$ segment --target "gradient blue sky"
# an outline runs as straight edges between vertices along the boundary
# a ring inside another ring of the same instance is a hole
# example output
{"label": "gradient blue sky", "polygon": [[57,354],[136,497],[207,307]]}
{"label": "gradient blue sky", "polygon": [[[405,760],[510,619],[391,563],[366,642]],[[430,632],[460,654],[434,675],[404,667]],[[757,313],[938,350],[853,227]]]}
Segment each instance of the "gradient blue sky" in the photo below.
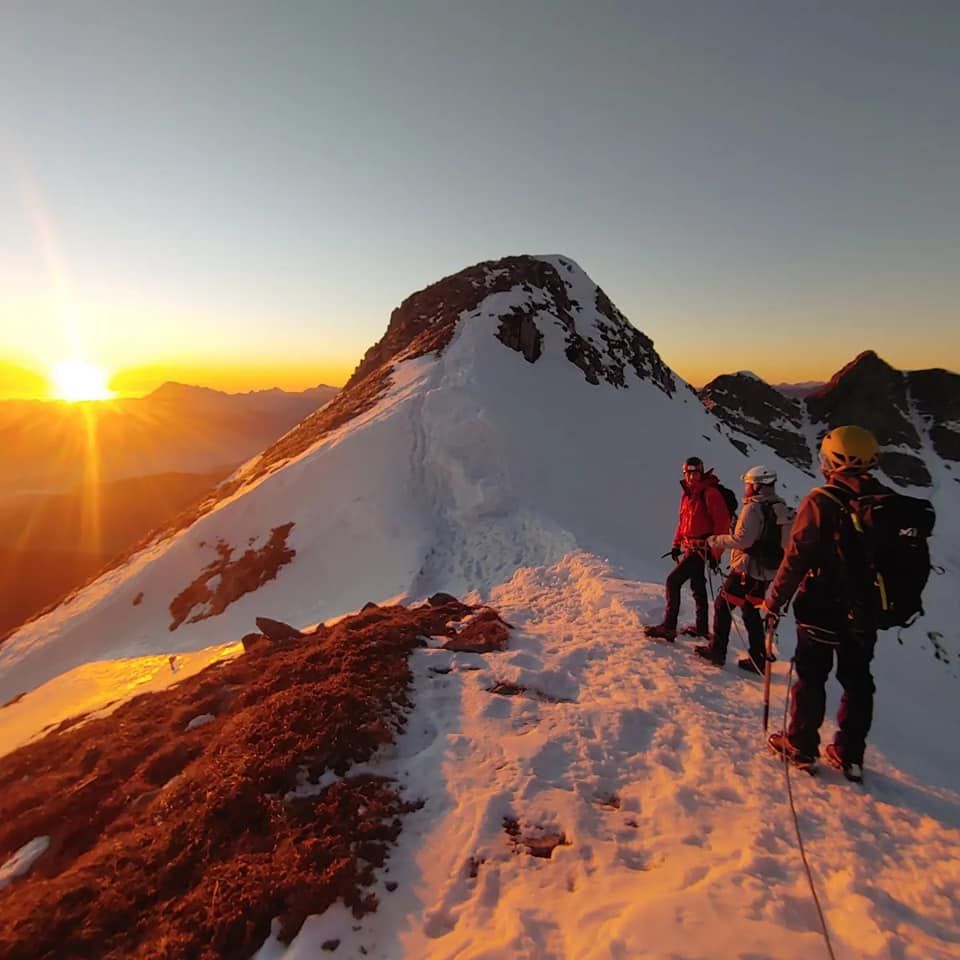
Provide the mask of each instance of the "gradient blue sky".
{"label": "gradient blue sky", "polygon": [[698,384],[719,371],[748,368],[772,380],[823,378],[867,346],[901,367],[960,366],[960,3],[954,2],[537,2],[45,2],[4,2],[0,8],[0,360],[39,369],[76,350],[113,370],[140,367],[142,384],[171,375],[240,388],[341,380],[384,328],[391,309],[413,290],[475,261],[521,252],[566,253],[582,265],[680,373]]}

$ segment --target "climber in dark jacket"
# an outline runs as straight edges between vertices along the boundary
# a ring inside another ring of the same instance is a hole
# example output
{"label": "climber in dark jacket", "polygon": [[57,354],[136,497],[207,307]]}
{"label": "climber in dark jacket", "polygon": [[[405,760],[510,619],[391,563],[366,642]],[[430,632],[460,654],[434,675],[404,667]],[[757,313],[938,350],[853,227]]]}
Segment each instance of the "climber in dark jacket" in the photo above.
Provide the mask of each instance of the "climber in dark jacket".
{"label": "climber in dark jacket", "polygon": [[825,716],[825,685],[836,654],[837,678],[844,690],[837,718],[838,730],[833,742],[826,747],[827,761],[843,770],[849,779],[861,781],[866,738],[871,727],[875,687],[870,667],[876,641],[876,626],[851,583],[859,571],[849,569],[837,548],[849,524],[845,500],[859,495],[889,492],[868,473],[878,461],[879,447],[873,435],[860,427],[848,426],[835,429],[824,437],[821,448],[821,468],[829,486],[814,489],[801,501],[787,550],[760,611],[773,624],[796,593],[794,608],[798,639],[794,659],[797,677],[793,687],[788,729],[770,736],[770,748],[801,766],[814,767],[819,753],[819,729]]}
{"label": "climber in dark jacket", "polygon": [[731,518],[725,498],[718,488],[718,480],[711,470],[705,472],[702,459],[690,456],[683,465],[682,493],[679,510],[679,520],[675,533],[671,555],[676,565],[668,576],[666,583],[666,609],[661,623],[647,628],[647,636],[671,641],[675,639],[682,585],[689,580],[696,604],[696,634],[705,637],[708,632],[708,608],[705,575],[705,564],[710,557],[714,563],[718,561],[722,551],[709,551],[702,545],[706,537],[714,534],[729,533]]}

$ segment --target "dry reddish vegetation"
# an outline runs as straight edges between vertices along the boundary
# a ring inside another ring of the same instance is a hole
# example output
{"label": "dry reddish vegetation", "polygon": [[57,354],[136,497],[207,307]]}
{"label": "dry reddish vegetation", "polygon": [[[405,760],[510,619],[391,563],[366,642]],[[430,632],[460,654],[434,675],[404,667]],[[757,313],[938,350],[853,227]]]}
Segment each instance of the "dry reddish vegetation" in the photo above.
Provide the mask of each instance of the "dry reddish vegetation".
{"label": "dry reddish vegetation", "polygon": [[[0,863],[36,836],[51,836],[51,845],[29,873],[0,892],[0,955],[9,960],[48,958],[213,958],[250,956],[268,936],[272,918],[280,917],[282,938],[293,938],[305,918],[341,898],[358,916],[376,908],[376,897],[367,889],[400,829],[399,816],[410,809],[388,780],[368,775],[340,780],[313,797],[284,800],[304,772],[313,779],[329,768],[344,775],[353,764],[367,759],[404,726],[409,681],[408,654],[426,636],[456,636],[455,625],[474,611],[454,600],[412,609],[370,607],[330,628],[280,645],[265,641],[237,660],[215,665],[162,693],[143,695],[120,707],[112,716],[56,732],[0,760]],[[214,721],[188,732],[189,721],[201,714],[214,714]],[[490,618],[472,618],[474,633],[493,626]]]}
{"label": "dry reddish vegetation", "polygon": [[[295,524],[291,522],[272,529],[269,540],[258,550],[248,549],[236,560],[232,559],[233,548],[223,541],[216,544],[217,557],[168,605],[173,619],[169,627],[172,632],[189,617],[188,624],[221,614],[232,603],[247,593],[255,591],[264,583],[275,578],[280,568],[291,561],[296,552],[286,545],[287,537]],[[201,610],[193,616],[189,616],[196,605],[201,605]],[[209,582],[215,578],[217,583],[212,589]]]}

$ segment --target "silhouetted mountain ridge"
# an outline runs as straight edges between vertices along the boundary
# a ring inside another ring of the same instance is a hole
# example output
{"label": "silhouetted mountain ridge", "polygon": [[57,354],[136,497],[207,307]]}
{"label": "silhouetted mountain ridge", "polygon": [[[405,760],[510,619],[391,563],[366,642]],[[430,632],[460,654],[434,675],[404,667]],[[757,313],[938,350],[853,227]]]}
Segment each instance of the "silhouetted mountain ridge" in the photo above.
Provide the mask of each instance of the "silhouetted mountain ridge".
{"label": "silhouetted mountain ridge", "polygon": [[871,430],[884,448],[880,465],[891,480],[903,485],[929,487],[933,479],[927,459],[933,455],[948,463],[960,462],[960,375],[941,369],[899,371],[881,358],[875,351],[865,350],[843,367],[826,383],[799,399],[786,397],[768,384],[740,374],[718,376],[699,392],[705,405],[735,430],[771,447],[782,457],[812,473],[819,439],[833,427],[854,423]]}

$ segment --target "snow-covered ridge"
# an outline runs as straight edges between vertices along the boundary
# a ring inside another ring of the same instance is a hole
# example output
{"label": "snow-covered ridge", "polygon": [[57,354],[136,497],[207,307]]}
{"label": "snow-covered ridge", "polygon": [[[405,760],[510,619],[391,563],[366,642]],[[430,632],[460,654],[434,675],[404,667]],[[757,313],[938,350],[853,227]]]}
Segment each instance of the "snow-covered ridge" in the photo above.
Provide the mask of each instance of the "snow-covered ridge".
{"label": "snow-covered ridge", "polygon": [[[678,464],[697,452],[730,479],[750,465],[695,397],[673,388],[676,381],[650,345],[574,262],[564,257],[517,257],[471,267],[408,298],[393,315],[386,336],[366,357],[341,393],[223,484],[215,497],[57,609],[22,628],[0,647],[0,702],[90,660],[192,650],[242,637],[262,615],[301,625],[360,608],[367,600],[486,589],[508,578],[518,566],[550,564],[579,547],[610,557],[646,580],[663,576],[659,558],[672,536]],[[216,560],[218,544],[238,555],[292,522],[288,545],[295,558],[271,580],[232,600],[218,615],[170,630],[172,602]],[[504,342],[516,317],[536,333],[537,357]],[[798,472],[784,466],[786,487],[803,482]]]}
{"label": "snow-covered ridge", "polygon": [[[0,649],[0,703],[89,660],[183,652],[241,638],[261,615],[303,626],[359,608],[369,600],[488,590],[523,566],[550,565],[577,549],[608,558],[636,580],[660,582],[675,523],[680,463],[698,454],[729,484],[755,461],[775,466],[786,498],[795,502],[811,485],[810,477],[755,438],[726,426],[677,382],[641,333],[633,328],[575,263],[564,257],[518,257],[472,267],[407,299],[392,317],[386,337],[368,355],[340,395],[235,474],[208,503],[56,609],[17,631]],[[211,570],[221,548],[237,557],[264,544],[276,529],[289,529],[290,562],[278,569],[276,578],[235,590],[204,619],[182,624],[171,634],[174,600]],[[916,630],[937,633],[942,648],[955,649],[954,602],[948,596]],[[954,571],[947,526],[937,562]],[[765,422],[790,423],[774,411]]]}

